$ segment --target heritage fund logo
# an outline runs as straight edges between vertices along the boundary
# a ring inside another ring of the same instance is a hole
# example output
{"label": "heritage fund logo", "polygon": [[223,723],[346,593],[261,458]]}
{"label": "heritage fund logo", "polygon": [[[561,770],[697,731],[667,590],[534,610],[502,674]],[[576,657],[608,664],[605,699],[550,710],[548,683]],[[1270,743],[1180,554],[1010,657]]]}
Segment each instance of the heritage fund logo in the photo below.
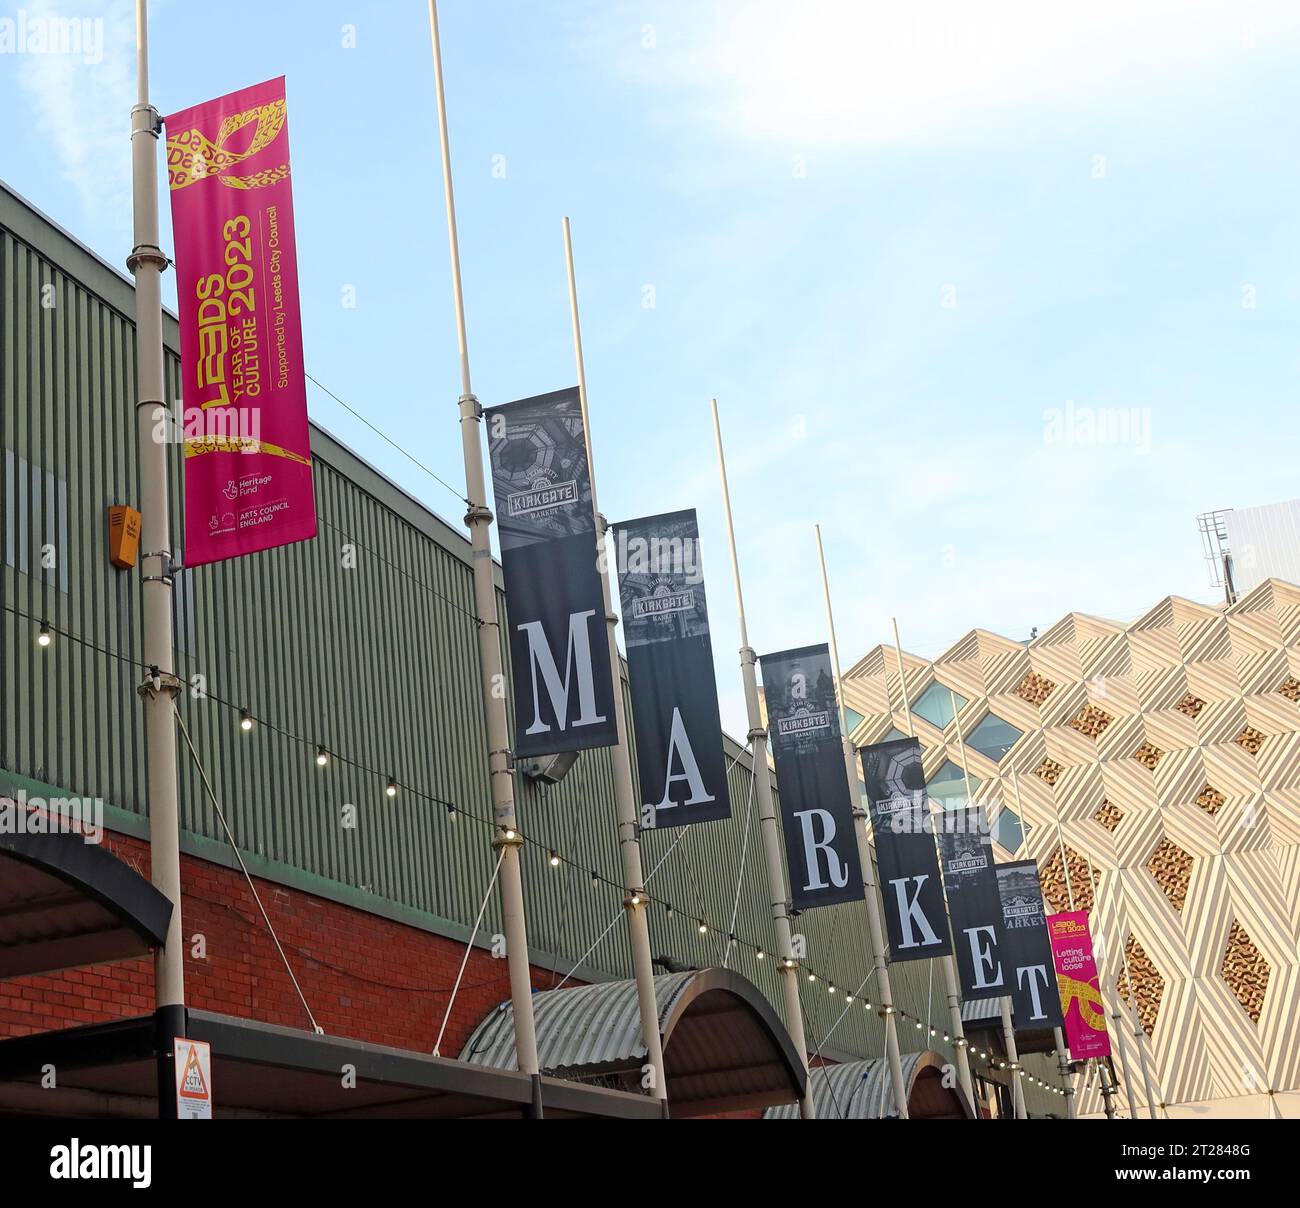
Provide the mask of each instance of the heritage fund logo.
{"label": "heritage fund logo", "polygon": [[507,507],[512,517],[535,514],[578,502],[578,489],[576,479],[552,484],[546,476],[539,476],[528,489],[507,495]]}
{"label": "heritage fund logo", "polygon": [[50,1178],[55,1180],[76,1179],[129,1181],[134,1189],[145,1189],[151,1187],[151,1146],[147,1144],[137,1145],[118,1145],[83,1143],[74,1136],[69,1143],[56,1145],[51,1148]]}

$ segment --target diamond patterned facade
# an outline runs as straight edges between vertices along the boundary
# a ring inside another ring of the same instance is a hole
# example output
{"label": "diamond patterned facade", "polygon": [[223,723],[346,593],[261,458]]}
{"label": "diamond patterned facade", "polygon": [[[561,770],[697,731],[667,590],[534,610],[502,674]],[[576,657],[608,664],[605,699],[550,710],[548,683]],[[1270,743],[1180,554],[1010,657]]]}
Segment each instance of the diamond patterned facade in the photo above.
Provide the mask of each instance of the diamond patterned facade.
{"label": "diamond patterned facade", "polygon": [[[1172,1112],[1221,1101],[1268,1103],[1267,1092],[1300,1093],[1300,871],[1300,587],[1268,579],[1227,609],[1170,596],[1131,624],[1071,613],[1027,644],[977,629],[933,661],[904,652],[901,683],[892,646],[875,648],[845,674],[845,701],[862,719],[853,730],[854,743],[863,747],[907,726],[902,698],[914,702],[935,682],[965,698],[957,719],[964,737],[992,714],[1022,735],[996,760],[967,746],[970,774],[981,782],[974,793],[994,824],[1005,807],[1024,820],[1027,832],[1017,852],[998,849],[998,859],[1035,858],[1052,907],[1066,906],[1065,867],[1078,905],[1088,909],[1102,952],[1101,969],[1108,1006],[1123,998],[1146,1032],[1155,1090]],[[954,725],[942,732],[917,719],[927,777],[960,756]],[[1143,1100],[1132,1024],[1112,1030]],[[1080,1103],[1081,1113],[1098,1113],[1101,1101],[1091,1086]],[[1058,820],[1067,852],[1063,861],[1058,841]]]}

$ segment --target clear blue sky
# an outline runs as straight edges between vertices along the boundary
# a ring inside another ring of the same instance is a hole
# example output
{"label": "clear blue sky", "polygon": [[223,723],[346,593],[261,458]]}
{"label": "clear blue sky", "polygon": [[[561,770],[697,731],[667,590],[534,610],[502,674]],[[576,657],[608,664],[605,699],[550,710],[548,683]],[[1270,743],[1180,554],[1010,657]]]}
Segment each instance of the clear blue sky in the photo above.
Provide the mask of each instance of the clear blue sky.
{"label": "clear blue sky", "polygon": [[[822,523],[846,663],[889,636],[888,617],[898,615],[906,648],[933,657],[975,625],[1020,637],[1073,609],[1128,621],[1169,592],[1213,600],[1194,523],[1197,512],[1295,497],[1300,298],[1299,8],[1287,3],[1088,3],[1067,14],[1040,3],[897,5],[688,0],[442,0],[442,21],[476,393],[488,405],[573,383],[560,217],[574,224],[601,503],[611,520],[692,505],[701,513],[725,722],[742,733],[736,635],[708,408],[710,395],[722,401],[753,644],[761,651],[825,640],[812,525]],[[153,100],[166,113],[281,73],[287,75],[308,370],[455,485],[463,479],[454,412],[458,387],[425,4],[416,2],[153,4]],[[128,116],[134,89],[131,5],[27,2],[26,13],[104,16],[103,62],[0,54],[0,176],[119,265],[130,244]],[[312,415],[441,514],[458,521],[460,504],[313,388]],[[1136,413],[1126,439],[1080,444],[1100,408]],[[1070,401],[1073,427],[1052,428],[1050,412]]]}

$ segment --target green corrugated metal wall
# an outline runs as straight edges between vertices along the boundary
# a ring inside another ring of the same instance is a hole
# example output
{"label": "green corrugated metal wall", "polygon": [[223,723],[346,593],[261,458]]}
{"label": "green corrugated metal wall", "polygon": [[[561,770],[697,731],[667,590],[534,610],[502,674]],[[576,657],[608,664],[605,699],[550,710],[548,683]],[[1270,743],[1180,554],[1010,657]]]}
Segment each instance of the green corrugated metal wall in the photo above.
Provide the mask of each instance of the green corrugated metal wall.
{"label": "green corrugated metal wall", "polygon": [[[313,889],[462,936],[473,922],[492,870],[487,827],[468,816],[491,817],[477,676],[471,576],[465,539],[321,431],[312,432],[320,532],[316,540],[183,573],[178,580],[177,671],[185,680],[200,674],[216,701],[187,695],[181,710],[240,845],[271,875],[298,870]],[[144,752],[135,691],[140,615],[138,574],[114,570],[106,554],[106,507],[138,501],[133,408],[135,376],[131,286],[0,187],[0,398],[3,414],[5,529],[25,536],[28,552],[65,531],[66,593],[55,569],[4,567],[0,653],[0,754],[5,770],[144,816]],[[587,752],[561,784],[547,790],[517,778],[523,831],[574,862],[553,870],[545,850],[525,849],[525,878],[531,946],[565,971],[593,947],[578,976],[631,975],[618,892],[590,875],[619,880],[609,752]],[[653,892],[676,907],[649,913],[653,951],[690,965],[722,962],[725,939],[697,932],[700,917],[729,930],[741,861],[746,869],[734,931],[771,950],[770,912],[756,815],[746,825],[752,770],[733,744],[731,821],[643,835],[643,859]],[[856,991],[870,968],[861,906],[811,911],[798,919],[811,965]],[[820,983],[805,983],[810,1044],[839,1054],[876,1055],[882,1051],[881,1023],[858,1004],[849,1010]],[[947,1026],[941,976],[926,963],[892,967],[898,1005]],[[182,747],[182,823],[189,835],[220,840],[217,818]],[[729,962],[781,1006],[774,964],[739,946]],[[43,654],[32,639],[41,618],[99,648],[65,641]],[[167,319],[169,397],[179,393],[175,322]],[[173,454],[173,543],[180,546],[179,455]],[[269,722],[244,735],[231,704]],[[313,760],[318,742],[337,756],[324,771]],[[390,773],[404,789],[391,801],[382,790]],[[494,898],[485,921],[489,935],[499,929]],[[356,806],[356,828],[342,826],[345,804]],[[421,793],[462,807],[458,819]],[[447,405],[446,439],[454,439],[455,409]],[[67,485],[65,496],[47,486],[49,473]],[[925,1047],[920,1034],[903,1038],[904,1049]]]}

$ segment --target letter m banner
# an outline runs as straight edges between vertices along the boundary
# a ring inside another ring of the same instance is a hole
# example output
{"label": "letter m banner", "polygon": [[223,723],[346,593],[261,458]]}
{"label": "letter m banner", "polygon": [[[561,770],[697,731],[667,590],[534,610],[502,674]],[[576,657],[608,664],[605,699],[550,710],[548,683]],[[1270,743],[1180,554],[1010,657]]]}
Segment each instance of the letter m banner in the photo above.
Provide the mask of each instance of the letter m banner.
{"label": "letter m banner", "polygon": [[597,565],[597,542],[579,395],[576,388],[496,407],[485,412],[502,554],[515,721],[514,753],[526,756],[610,746],[618,741],[603,592]]}

